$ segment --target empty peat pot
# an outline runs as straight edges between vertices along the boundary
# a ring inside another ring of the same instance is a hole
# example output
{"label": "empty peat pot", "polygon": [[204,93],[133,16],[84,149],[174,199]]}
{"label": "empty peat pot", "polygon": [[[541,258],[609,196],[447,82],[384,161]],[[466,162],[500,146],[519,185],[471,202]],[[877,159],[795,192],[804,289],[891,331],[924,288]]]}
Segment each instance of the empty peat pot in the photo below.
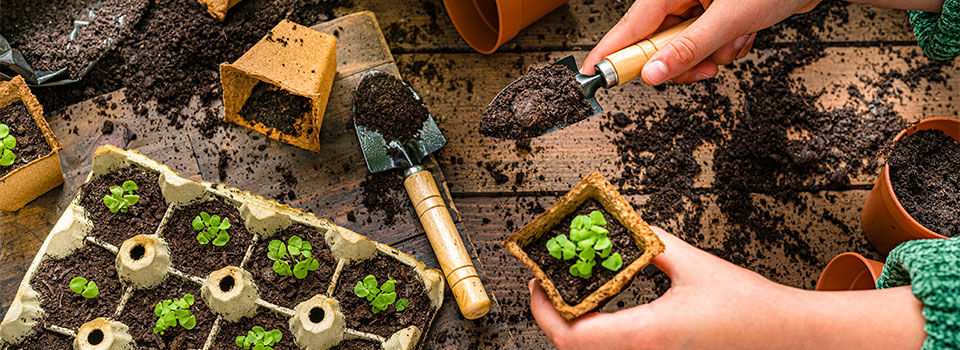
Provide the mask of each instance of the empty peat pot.
{"label": "empty peat pot", "polygon": [[[871,244],[882,253],[886,254],[901,243],[912,240],[923,239],[948,238],[924,227],[907,213],[896,196],[891,185],[889,164],[883,164],[879,176],[864,205],[861,224],[863,230]],[[900,132],[893,140],[894,144],[904,137],[922,130],[941,130],[946,135],[956,140],[960,140],[960,120],[949,118],[928,118]]]}
{"label": "empty peat pot", "polygon": [[876,282],[882,271],[884,264],[878,261],[868,259],[859,254],[850,252],[846,252],[838,255],[830,261],[821,274],[816,285],[815,290],[820,291],[831,291],[864,290],[876,289]]}
{"label": "empty peat pot", "polygon": [[129,333],[129,327],[119,322],[112,321],[102,318],[98,318],[84,324],[80,327],[74,340],[73,348],[77,350],[130,350],[135,349],[135,345],[134,341]]}
{"label": "empty peat pot", "polygon": [[488,54],[495,52],[499,46],[513,38],[521,30],[568,1],[565,0],[444,0],[444,6],[454,25],[462,37],[472,48],[481,53]]}

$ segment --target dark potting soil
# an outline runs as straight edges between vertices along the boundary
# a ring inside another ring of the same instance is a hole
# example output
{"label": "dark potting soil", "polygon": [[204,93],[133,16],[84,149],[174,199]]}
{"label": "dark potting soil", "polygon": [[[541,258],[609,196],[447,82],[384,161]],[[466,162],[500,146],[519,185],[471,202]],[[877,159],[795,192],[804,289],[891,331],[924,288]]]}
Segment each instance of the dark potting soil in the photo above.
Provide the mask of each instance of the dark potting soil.
{"label": "dark potting soil", "polygon": [[355,93],[355,109],[354,122],[382,135],[387,142],[394,140],[404,141],[416,136],[429,113],[427,109],[423,104],[414,94],[410,88],[393,75],[381,73],[364,78]]}
{"label": "dark potting soil", "polygon": [[[247,263],[246,270],[250,271],[259,290],[261,299],[291,309],[301,302],[311,298],[318,293],[326,293],[336,266],[336,262],[325,242],[323,233],[314,228],[299,224],[295,224],[283,230],[273,237],[263,240],[256,245],[251,257]],[[267,257],[269,243],[273,240],[279,240],[285,243],[294,235],[310,243],[313,249],[312,253],[319,263],[318,270],[309,272],[305,279],[298,279],[293,276],[279,276],[272,268],[274,262]]]}
{"label": "dark potting soil", "polygon": [[23,340],[20,345],[7,347],[7,350],[23,350],[44,349],[67,350],[72,349],[73,338],[57,333],[43,329],[42,329],[35,333],[34,335]]}
{"label": "dark potting soil", "polygon": [[[94,226],[91,235],[102,241],[119,247],[126,239],[141,234],[155,234],[168,206],[159,186],[159,174],[136,166],[130,166],[109,173],[81,186],[81,204],[88,214]],[[103,198],[109,194],[109,188],[113,186],[120,186],[127,180],[135,181],[139,188],[133,193],[140,196],[137,203],[129,208],[127,213],[120,212],[112,213],[103,202]]]}
{"label": "dark potting soil", "polygon": [[240,111],[240,115],[247,120],[261,123],[268,127],[276,129],[287,135],[300,136],[300,131],[297,127],[302,119],[308,116],[311,110],[310,99],[292,94],[272,84],[260,82],[253,89],[249,97]]}
{"label": "dark potting soil", "polygon": [[344,340],[334,347],[330,348],[330,350],[376,350],[381,349],[380,343],[364,339],[351,339],[349,340]]}
{"label": "dark potting soil", "polygon": [[[41,307],[45,310],[44,323],[48,325],[56,325],[70,329],[76,329],[84,323],[99,317],[112,317],[123,292],[116,269],[116,256],[103,248],[86,243],[83,247],[61,260],[45,260],[31,279],[30,284],[40,295]],[[76,277],[81,277],[97,284],[100,293],[95,298],[87,299],[69,289],[70,281]],[[78,308],[85,311],[77,312]]]}
{"label": "dark potting soil", "polygon": [[[200,277],[205,277],[211,272],[227,266],[240,266],[244,255],[252,240],[252,236],[245,228],[237,208],[220,199],[194,204],[174,210],[166,224],[162,236],[169,245],[173,266],[183,272]],[[222,219],[228,219],[231,226],[227,231],[229,235],[229,241],[222,247],[215,246],[211,243],[202,246],[197,240],[198,231],[193,228],[192,223],[195,217],[199,216],[202,211],[212,215],[219,215]]]}
{"label": "dark potting soil", "polygon": [[246,336],[253,327],[259,326],[268,332],[276,329],[282,332],[281,341],[271,347],[275,350],[296,350],[300,349],[295,343],[294,335],[289,330],[288,318],[275,313],[267,309],[260,308],[258,314],[251,318],[245,317],[235,323],[221,322],[220,330],[211,348],[213,350],[234,350],[239,349],[235,341],[238,336]]}
{"label": "dark potting soil", "polygon": [[479,129],[480,133],[487,136],[509,139],[523,139],[539,136],[555,127],[569,125],[585,119],[592,113],[592,109],[573,73],[563,66],[548,64],[528,67],[521,78],[507,87],[486,107]]}
{"label": "dark potting soil", "polygon": [[14,136],[16,140],[16,145],[11,151],[15,153],[16,158],[14,162],[11,166],[0,166],[0,177],[6,176],[10,172],[33,161],[49,154],[52,150],[50,146],[47,142],[41,130],[32,117],[24,104],[19,101],[0,109],[0,124],[6,124],[9,128],[10,135]]}
{"label": "dark potting soil", "polygon": [[[413,268],[403,264],[382,254],[370,259],[344,267],[339,278],[334,296],[339,301],[347,323],[347,327],[361,331],[388,337],[395,332],[409,326],[416,326],[422,331],[426,331],[426,327],[432,313],[432,308],[423,284]],[[393,305],[384,311],[377,313],[372,312],[370,303],[364,298],[357,297],[354,293],[354,287],[356,283],[371,274],[375,276],[379,285],[388,280],[388,275],[397,281],[396,286],[397,299],[404,298],[410,301],[408,308],[398,313]]]}
{"label": "dark potting soil", "polygon": [[924,227],[934,232],[951,237],[960,236],[960,144],[939,130],[921,130],[911,135],[905,136],[896,142],[892,148],[888,160],[891,184],[897,198],[908,213]]}
{"label": "dark potting soil", "polygon": [[405,213],[409,212],[411,204],[405,191],[403,183],[402,170],[398,169],[379,173],[367,173],[365,180],[360,185],[363,198],[362,203],[368,213],[381,212],[385,215],[384,224],[388,226],[393,225],[396,221],[397,217]]}
{"label": "dark potting soil", "polygon": [[[124,309],[118,320],[129,327],[129,332],[140,349],[162,349],[177,350],[198,349],[202,348],[217,316],[206,307],[200,295],[200,286],[171,275],[166,281],[156,288],[148,290],[139,290],[134,292],[125,305]],[[179,326],[167,328],[162,336],[153,332],[158,317],[154,313],[155,304],[165,300],[182,297],[187,294],[195,296],[195,303],[188,310],[196,318],[197,324],[192,330],[187,330]]]}
{"label": "dark potting soil", "polygon": [[612,253],[620,253],[624,268],[642,255],[643,251],[638,248],[635,241],[626,228],[604,209],[597,201],[590,199],[582,204],[574,211],[538,239],[523,247],[524,252],[535,262],[553,282],[564,301],[571,305],[577,305],[585,298],[615,276],[619,271],[615,272],[600,266],[600,259],[597,263],[590,278],[582,278],[571,275],[569,269],[578,259],[572,259],[566,261],[552,257],[546,247],[547,241],[561,234],[569,235],[570,225],[574,218],[579,215],[589,215],[591,211],[598,210],[602,212],[607,221],[605,228],[611,231],[608,235],[612,243]]}

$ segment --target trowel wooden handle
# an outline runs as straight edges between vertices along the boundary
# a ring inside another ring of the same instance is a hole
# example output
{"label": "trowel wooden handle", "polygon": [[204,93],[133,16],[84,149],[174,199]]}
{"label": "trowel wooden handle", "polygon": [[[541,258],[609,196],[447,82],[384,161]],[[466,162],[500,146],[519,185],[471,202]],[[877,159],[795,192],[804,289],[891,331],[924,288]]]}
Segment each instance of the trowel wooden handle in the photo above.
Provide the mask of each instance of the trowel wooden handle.
{"label": "trowel wooden handle", "polygon": [[466,319],[476,319],[486,314],[490,308],[490,300],[475,269],[431,173],[426,170],[419,170],[407,177],[403,183],[418,215],[462,314]]}
{"label": "trowel wooden handle", "polygon": [[694,17],[666,30],[655,34],[651,37],[616,52],[605,57],[605,61],[608,61],[613,67],[616,72],[617,78],[617,86],[622,85],[640,76],[643,67],[654,55],[658,51],[681,32],[692,24],[699,17]]}

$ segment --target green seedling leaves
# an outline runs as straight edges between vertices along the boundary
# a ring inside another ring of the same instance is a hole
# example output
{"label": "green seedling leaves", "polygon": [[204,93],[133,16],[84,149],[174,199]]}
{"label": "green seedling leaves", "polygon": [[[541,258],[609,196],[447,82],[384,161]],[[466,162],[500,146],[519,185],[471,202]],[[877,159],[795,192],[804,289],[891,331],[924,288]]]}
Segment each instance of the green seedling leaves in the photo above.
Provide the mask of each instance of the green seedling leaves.
{"label": "green seedling leaves", "polygon": [[127,180],[120,186],[112,186],[109,188],[110,194],[104,196],[103,201],[104,203],[112,213],[120,212],[127,213],[129,208],[136,204],[139,200],[141,196],[133,194],[133,191],[139,190],[137,184],[133,181]]}
{"label": "green seedling leaves", "polygon": [[268,245],[268,258],[274,261],[273,270],[278,274],[282,276],[293,276],[298,279],[304,279],[311,272],[319,269],[319,261],[312,257],[312,247],[310,243],[297,236],[292,236],[286,244],[279,240],[272,240]]}
{"label": "green seedling leaves", "polygon": [[354,294],[361,298],[364,298],[371,303],[371,309],[373,313],[377,313],[387,310],[393,304],[398,312],[402,311],[409,306],[409,300],[405,299],[397,299],[396,288],[397,281],[388,275],[388,280],[378,286],[375,275],[366,275],[363,280],[357,282],[354,288]]}
{"label": "green seedling leaves", "polygon": [[410,301],[406,299],[400,299],[396,300],[395,307],[398,312],[402,311],[408,307],[410,303]]}
{"label": "green seedling leaves", "polygon": [[196,318],[188,310],[195,302],[194,296],[190,294],[186,294],[181,299],[170,299],[161,301],[156,304],[154,310],[154,314],[158,317],[154,329],[154,333],[164,335],[167,328],[175,327],[179,324],[183,328],[189,330],[193,329],[196,325]]}
{"label": "green seedling leaves", "polygon": [[604,260],[601,265],[609,270],[613,271],[617,271],[621,269],[623,264],[622,259],[619,253],[615,253]]}
{"label": "green seedling leaves", "polygon": [[231,226],[228,218],[222,218],[218,215],[211,215],[205,212],[201,212],[191,223],[193,228],[198,231],[197,240],[202,246],[211,242],[215,246],[223,246],[228,243],[230,237],[227,231]]}
{"label": "green seedling leaves", "polygon": [[71,280],[69,286],[70,290],[80,295],[85,298],[90,299],[97,297],[99,294],[99,290],[97,286],[93,281],[89,281],[82,277],[76,277]]}
{"label": "green seedling leaves", "polygon": [[588,215],[577,215],[571,222],[568,240],[567,235],[561,234],[547,241],[546,247],[551,256],[558,259],[569,260],[577,256],[577,260],[569,269],[570,274],[577,277],[588,278],[592,276],[593,269],[597,263],[596,258],[606,259],[600,264],[611,271],[618,271],[622,266],[622,259],[618,252],[611,255],[612,249],[612,240],[608,237],[609,231],[605,226],[607,222],[602,212],[595,210]]}
{"label": "green seedling leaves", "polygon": [[13,165],[16,159],[16,156],[12,150],[17,145],[15,136],[9,134],[9,127],[5,124],[0,124],[0,166],[9,166]]}
{"label": "green seedling leaves", "polygon": [[588,215],[592,225],[597,226],[605,226],[607,223],[602,213],[602,212],[594,210]]}
{"label": "green seedling leaves", "polygon": [[251,349],[252,345],[254,350],[272,350],[272,346],[278,343],[282,338],[282,331],[275,329],[268,332],[263,328],[259,326],[254,326],[245,336],[243,335],[236,337],[236,344],[245,349]]}

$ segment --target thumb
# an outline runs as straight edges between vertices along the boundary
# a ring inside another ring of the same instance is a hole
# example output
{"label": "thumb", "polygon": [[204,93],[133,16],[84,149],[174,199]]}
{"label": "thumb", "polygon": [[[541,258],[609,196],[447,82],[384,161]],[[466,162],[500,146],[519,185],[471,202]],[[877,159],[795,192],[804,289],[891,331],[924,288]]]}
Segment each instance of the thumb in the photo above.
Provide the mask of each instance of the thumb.
{"label": "thumb", "polygon": [[723,13],[732,13],[720,8],[720,4],[714,4],[699,18],[665,45],[646,63],[641,72],[642,79],[649,85],[658,85],[679,75],[690,70],[726,44],[740,36],[734,26],[738,21],[723,17]]}

